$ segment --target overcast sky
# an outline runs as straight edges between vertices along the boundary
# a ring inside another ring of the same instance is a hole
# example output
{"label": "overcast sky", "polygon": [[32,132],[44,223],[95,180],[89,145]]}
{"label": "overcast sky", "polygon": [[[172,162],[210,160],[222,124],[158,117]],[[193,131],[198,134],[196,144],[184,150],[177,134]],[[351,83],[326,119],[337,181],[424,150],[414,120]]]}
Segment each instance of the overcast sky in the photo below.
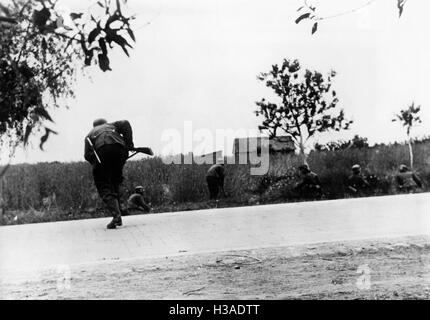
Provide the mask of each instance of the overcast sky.
{"label": "overcast sky", "polygon": [[[17,152],[13,162],[63,161],[79,161],[83,159],[83,139],[90,129],[94,118],[103,117],[109,120],[128,119],[133,126],[136,146],[152,146],[156,154],[160,154],[167,143],[160,141],[164,130],[173,129],[183,131],[185,121],[191,121],[194,129],[207,129],[214,133],[216,129],[256,129],[259,123],[255,115],[255,102],[263,97],[270,98],[272,93],[256,79],[258,73],[269,70],[272,64],[281,63],[283,58],[299,59],[305,67],[325,72],[335,69],[338,75],[334,85],[340,99],[340,105],[354,122],[351,130],[338,135],[328,134],[321,136],[320,142],[351,138],[355,133],[367,137],[371,143],[405,140],[405,133],[401,126],[391,121],[395,113],[414,101],[422,106],[423,123],[414,133],[419,136],[430,133],[430,98],[428,89],[430,69],[430,43],[428,39],[430,2],[415,0],[406,2],[404,15],[399,19],[395,0],[376,0],[371,6],[356,13],[321,22],[317,34],[310,36],[311,25],[304,22],[298,25],[294,23],[301,0],[129,0],[129,11],[138,13],[135,23],[137,43],[129,59],[121,51],[111,57],[112,72],[104,73],[94,68],[89,70],[93,80],[81,77],[76,85],[76,99],[68,102],[71,109],[52,112],[57,123],[51,127],[59,132],[59,136],[52,136],[45,145],[45,153],[38,150],[36,140],[33,148]],[[319,7],[328,14],[334,14],[362,4],[367,1],[319,0]],[[79,7],[86,8],[93,2],[88,0],[59,0],[73,10]]]}

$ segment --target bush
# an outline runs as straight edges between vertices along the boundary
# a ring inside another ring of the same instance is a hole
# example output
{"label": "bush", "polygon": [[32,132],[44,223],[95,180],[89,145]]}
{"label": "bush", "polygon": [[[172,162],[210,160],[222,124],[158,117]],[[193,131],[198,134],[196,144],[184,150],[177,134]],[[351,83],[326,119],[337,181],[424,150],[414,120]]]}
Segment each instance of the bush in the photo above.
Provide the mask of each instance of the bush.
{"label": "bush", "polygon": [[[90,164],[81,162],[73,163],[55,163],[22,164],[10,166],[0,183],[0,199],[6,211],[30,211],[34,220],[46,221],[56,219],[50,215],[40,218],[39,211],[55,211],[58,219],[74,218],[100,215],[101,203],[93,183]],[[207,207],[208,194],[205,177],[209,165],[165,165],[159,157],[126,163],[124,171],[125,179],[123,187],[124,199],[133,192],[135,185],[144,185],[146,199],[158,211],[184,210]],[[350,173],[351,166],[357,163],[361,165],[364,175],[375,176],[372,180],[372,195],[394,194],[393,178],[397,172],[399,164],[409,162],[408,148],[404,143],[363,148],[354,148],[331,151],[312,151],[307,159],[311,169],[318,174],[323,185],[325,198],[331,199],[342,198],[346,196],[344,185]],[[300,162],[300,157],[293,155],[280,154],[271,156],[269,171],[265,176],[250,176],[250,165],[226,164],[226,174],[225,189],[229,197],[224,202],[227,206],[277,202],[297,200],[290,190],[298,180],[296,169]],[[415,166],[416,170],[423,180],[427,191],[430,184],[430,139],[414,144]]]}

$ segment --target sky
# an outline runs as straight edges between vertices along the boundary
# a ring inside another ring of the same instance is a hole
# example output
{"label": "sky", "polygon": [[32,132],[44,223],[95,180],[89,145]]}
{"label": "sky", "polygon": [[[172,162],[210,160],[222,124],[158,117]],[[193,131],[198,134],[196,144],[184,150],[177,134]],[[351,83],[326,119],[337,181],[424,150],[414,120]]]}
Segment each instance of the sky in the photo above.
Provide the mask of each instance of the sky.
{"label": "sky", "polygon": [[[326,73],[333,69],[338,73],[334,85],[340,100],[339,106],[354,123],[350,130],[337,134],[327,133],[317,138],[321,143],[341,139],[348,139],[357,134],[368,138],[371,143],[405,141],[405,131],[400,124],[391,122],[394,114],[414,101],[422,106],[422,123],[412,133],[417,136],[430,135],[430,98],[428,91],[430,68],[430,44],[428,35],[430,23],[427,17],[430,7],[430,1],[419,0],[407,1],[403,16],[399,19],[395,0],[375,0],[373,4],[355,13],[320,22],[318,33],[311,35],[311,24],[304,22],[297,25],[293,22],[298,16],[297,10],[303,0],[129,0],[128,11],[137,14],[135,25],[137,42],[128,59],[119,48],[111,57],[112,72],[104,73],[93,67],[87,70],[91,77],[79,77],[75,87],[76,99],[68,101],[69,109],[52,110],[55,124],[49,126],[60,133],[47,141],[44,152],[38,149],[37,138],[33,142],[33,147],[17,151],[12,163],[52,161],[83,161],[84,136],[88,133],[95,118],[103,117],[110,121],[125,119],[130,121],[133,127],[135,144],[141,146],[151,146],[156,154],[165,154],[166,141],[162,139],[164,133],[176,130],[182,136],[186,125],[212,133],[219,129],[256,130],[260,121],[255,115],[255,102],[264,97],[270,99],[274,94],[255,78],[260,73],[269,70],[273,64],[281,63],[284,58],[299,60],[304,67]],[[368,1],[315,0],[323,14],[331,15],[359,6]],[[60,4],[71,11],[90,7],[94,0],[59,0]],[[179,144],[178,151],[190,151],[195,145]]]}

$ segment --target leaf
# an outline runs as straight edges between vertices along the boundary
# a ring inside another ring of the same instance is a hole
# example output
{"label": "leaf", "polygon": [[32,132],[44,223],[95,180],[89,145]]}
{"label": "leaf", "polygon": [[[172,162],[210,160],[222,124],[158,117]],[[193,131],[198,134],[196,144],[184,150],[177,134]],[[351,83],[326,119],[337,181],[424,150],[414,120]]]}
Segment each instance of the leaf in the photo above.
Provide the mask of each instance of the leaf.
{"label": "leaf", "polygon": [[43,37],[42,42],[41,47],[42,45],[42,50],[45,52],[46,51],[48,46],[47,45],[46,39],[44,38]]}
{"label": "leaf", "polygon": [[132,48],[132,46],[128,43],[126,39],[120,35],[114,32],[110,32],[107,34],[106,41],[109,43],[114,42],[118,45],[122,47],[128,46],[128,47]]}
{"label": "leaf", "polygon": [[108,56],[104,54],[100,54],[98,55],[99,65],[100,69],[104,72],[109,71],[113,70],[110,68],[110,62]]}
{"label": "leaf", "polygon": [[34,109],[33,113],[40,117],[41,117],[49,121],[53,122],[52,118],[46,110],[46,109],[40,106],[39,106]]}
{"label": "leaf", "polygon": [[125,46],[121,46],[121,47],[127,56],[130,57],[129,53]]}
{"label": "leaf", "polygon": [[308,18],[310,17],[310,13],[306,13],[298,17],[295,21],[296,25],[297,24],[303,20]]}
{"label": "leaf", "polygon": [[35,10],[33,13],[33,22],[37,27],[41,29],[44,28],[51,15],[50,11],[48,8],[44,8],[40,10]]}
{"label": "leaf", "polygon": [[128,27],[127,31],[131,39],[135,42],[136,42],[135,36],[133,31],[129,28]]}
{"label": "leaf", "polygon": [[41,150],[45,150],[43,148],[44,143],[45,144],[51,133],[57,135],[58,133],[46,127],[45,128],[45,134],[41,137],[39,147]]}
{"label": "leaf", "polygon": [[315,22],[312,28],[312,35],[317,31],[318,27],[318,22]]}
{"label": "leaf", "polygon": [[90,66],[91,64],[91,63],[93,56],[93,50],[89,50],[85,51],[86,55],[85,53],[85,58],[84,62],[86,66]]}
{"label": "leaf", "polygon": [[24,143],[24,147],[27,146],[29,138],[30,135],[33,128],[32,125],[28,124],[26,127],[23,141]]}
{"label": "leaf", "polygon": [[397,0],[397,5],[399,12],[399,18],[400,18],[403,12],[403,9],[405,4],[407,0]]}
{"label": "leaf", "polygon": [[71,13],[70,16],[72,20],[76,20],[82,18],[83,14],[84,13]]}
{"label": "leaf", "polygon": [[32,69],[25,63],[22,63],[18,68],[18,69],[22,76],[26,78],[27,80],[34,77],[35,75]]}

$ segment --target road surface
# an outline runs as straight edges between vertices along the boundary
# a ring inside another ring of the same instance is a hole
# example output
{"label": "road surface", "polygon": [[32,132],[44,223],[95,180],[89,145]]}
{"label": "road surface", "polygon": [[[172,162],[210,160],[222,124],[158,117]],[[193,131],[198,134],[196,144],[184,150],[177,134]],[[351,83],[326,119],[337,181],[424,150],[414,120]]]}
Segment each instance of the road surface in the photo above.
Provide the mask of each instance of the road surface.
{"label": "road surface", "polygon": [[141,258],[151,258],[192,254],[276,247],[315,243],[421,235],[430,235],[430,194],[408,195],[273,205],[209,210],[123,217],[124,226],[114,230],[108,230],[104,227],[111,220],[107,218],[98,219],[0,227],[0,281],[2,271],[36,270],[40,268]]}

